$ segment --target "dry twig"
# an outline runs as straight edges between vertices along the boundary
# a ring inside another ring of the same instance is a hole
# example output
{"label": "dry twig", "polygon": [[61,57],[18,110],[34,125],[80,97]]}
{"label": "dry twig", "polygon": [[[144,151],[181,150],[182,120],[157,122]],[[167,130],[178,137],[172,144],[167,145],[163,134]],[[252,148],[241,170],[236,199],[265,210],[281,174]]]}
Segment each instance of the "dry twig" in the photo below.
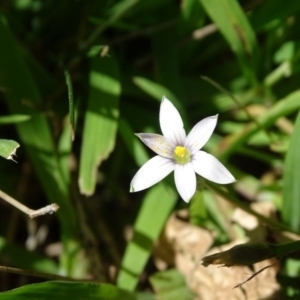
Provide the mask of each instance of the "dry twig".
{"label": "dry twig", "polygon": [[33,210],[29,208],[7,194],[0,190],[0,197],[8,203],[26,214],[31,218],[33,218],[47,214],[51,214],[55,212],[59,209],[59,206],[58,205],[54,203],[46,206],[37,210]]}

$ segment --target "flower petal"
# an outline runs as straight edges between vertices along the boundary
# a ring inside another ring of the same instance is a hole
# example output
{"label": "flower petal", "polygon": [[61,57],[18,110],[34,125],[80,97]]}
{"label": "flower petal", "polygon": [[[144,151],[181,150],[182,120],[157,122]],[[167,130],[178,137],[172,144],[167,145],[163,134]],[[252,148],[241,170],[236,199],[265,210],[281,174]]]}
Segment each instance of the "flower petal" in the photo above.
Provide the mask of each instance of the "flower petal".
{"label": "flower petal", "polygon": [[168,158],[173,158],[173,153],[175,146],[176,145],[171,142],[164,136],[158,134],[146,133],[141,133],[137,134],[134,134],[141,139],[144,144],[145,144],[152,150],[161,156]]}
{"label": "flower petal", "polygon": [[130,192],[135,192],[146,189],[155,184],[164,178],[173,171],[175,167],[175,163],[171,160],[160,156],[155,156],[144,164],[138,171],[135,175],[131,182],[130,187]]}
{"label": "flower petal", "polygon": [[188,135],[186,139],[185,144],[184,146],[188,148],[190,150],[191,154],[193,154],[200,150],[207,142],[211,136],[214,130],[217,123],[218,115],[208,117],[202,120],[196,124]]}
{"label": "flower petal", "polygon": [[213,156],[203,151],[198,151],[197,153],[193,155],[192,160],[192,164],[196,173],[209,180],[216,183],[221,184],[227,184],[232,183],[236,181],[232,174],[226,169],[224,165],[220,162]]}
{"label": "flower petal", "polygon": [[189,202],[192,197],[195,193],[196,189],[196,176],[192,163],[188,163],[183,165],[179,164],[176,164],[174,172],[175,183],[178,191],[180,195],[185,202]]}
{"label": "flower petal", "polygon": [[178,111],[172,103],[164,96],[163,96],[160,108],[160,125],[163,135],[171,141],[175,143],[177,145],[183,146],[186,137],[186,133],[184,127],[181,117]]}

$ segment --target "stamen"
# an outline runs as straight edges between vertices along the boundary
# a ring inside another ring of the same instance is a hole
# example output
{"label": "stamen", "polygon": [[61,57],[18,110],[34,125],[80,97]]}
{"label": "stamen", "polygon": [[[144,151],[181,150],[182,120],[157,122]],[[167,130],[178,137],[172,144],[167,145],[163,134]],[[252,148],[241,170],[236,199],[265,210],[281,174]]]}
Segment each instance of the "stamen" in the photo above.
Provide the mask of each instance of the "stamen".
{"label": "stamen", "polygon": [[188,149],[182,146],[177,146],[174,150],[173,157],[175,162],[179,164],[185,164],[189,162],[190,160],[190,153]]}

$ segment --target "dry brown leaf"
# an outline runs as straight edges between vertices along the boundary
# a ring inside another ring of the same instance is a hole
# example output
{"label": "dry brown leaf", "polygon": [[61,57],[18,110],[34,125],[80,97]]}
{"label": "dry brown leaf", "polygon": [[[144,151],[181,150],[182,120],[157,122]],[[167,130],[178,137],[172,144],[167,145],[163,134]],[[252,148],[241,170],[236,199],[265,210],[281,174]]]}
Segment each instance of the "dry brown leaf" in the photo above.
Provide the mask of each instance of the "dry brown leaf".
{"label": "dry brown leaf", "polygon": [[[224,267],[210,266],[205,268],[199,264],[194,264],[194,267],[189,274],[185,272],[187,283],[191,290],[196,293],[201,300],[221,300],[225,299],[236,300],[245,299],[249,300],[270,299],[280,299],[277,295],[279,291],[280,287],[276,280],[276,276],[278,265],[273,266],[265,270],[241,287],[242,288],[233,289],[233,287],[249,278],[253,273],[258,271],[265,266],[273,264],[277,260],[266,260],[254,265],[254,272],[248,267],[232,267],[228,268]],[[224,246],[215,248],[208,252],[207,255],[226,250],[245,241],[237,241]]]}
{"label": "dry brown leaf", "polygon": [[[264,242],[268,233],[266,227],[260,223],[258,219],[254,216],[250,214],[239,208],[236,208],[234,212],[231,220],[238,224],[248,232],[248,236],[251,241],[260,242]],[[265,202],[256,202],[251,204],[250,207],[255,211],[259,213],[264,216],[275,219],[275,212],[276,210],[273,203],[267,201]]]}
{"label": "dry brown leaf", "polygon": [[[235,245],[247,242],[250,240],[237,240],[233,243],[209,250],[213,242],[212,234],[208,231],[188,223],[187,219],[187,211],[180,211],[181,219],[177,214],[173,214],[169,219],[166,225],[163,236],[156,248],[155,253],[160,253],[155,257],[171,264],[174,263],[178,270],[185,276],[187,285],[195,294],[195,300],[239,300],[282,299],[278,296],[280,287],[276,280],[276,274],[279,267],[275,260],[268,260],[255,264],[253,270],[249,267],[238,267],[222,268],[215,266],[209,266],[206,268],[201,265],[201,260],[204,256],[227,250]],[[244,282],[255,272],[274,263],[276,264],[264,270],[241,287],[233,289],[236,285]],[[254,208],[269,216],[273,211],[265,204],[261,204]],[[250,226],[247,222],[248,229],[259,228],[259,223],[255,220],[250,218]],[[240,215],[237,213],[235,221],[241,223],[242,228],[243,221],[249,217],[246,215]],[[166,251],[159,250],[160,246]],[[261,238],[265,237],[262,234]]]}

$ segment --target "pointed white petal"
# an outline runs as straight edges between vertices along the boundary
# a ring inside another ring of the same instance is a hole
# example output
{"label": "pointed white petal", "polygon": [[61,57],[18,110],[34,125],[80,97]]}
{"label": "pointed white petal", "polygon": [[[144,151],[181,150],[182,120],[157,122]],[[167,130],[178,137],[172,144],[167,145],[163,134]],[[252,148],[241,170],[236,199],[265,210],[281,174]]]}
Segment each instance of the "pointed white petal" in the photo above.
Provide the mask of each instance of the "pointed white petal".
{"label": "pointed white petal", "polygon": [[164,96],[163,97],[160,108],[160,125],[163,135],[167,138],[172,141],[177,145],[183,146],[185,141],[186,135],[183,123],[180,115],[178,111],[172,103]]}
{"label": "pointed white petal", "polygon": [[196,189],[196,175],[192,163],[188,163],[183,165],[179,164],[176,164],[174,172],[175,183],[178,191],[180,195],[185,202],[189,202],[192,197],[195,193]]}
{"label": "pointed white petal", "polygon": [[174,170],[175,164],[172,160],[159,156],[155,156],[144,164],[138,171],[135,175],[131,182],[130,187],[130,192],[135,192],[146,189],[155,184],[164,178]]}
{"label": "pointed white petal", "polygon": [[203,151],[198,151],[197,153],[193,155],[192,160],[192,164],[196,173],[209,180],[216,183],[221,184],[227,184],[232,183],[236,181],[232,174],[226,169],[226,167],[213,156]]}
{"label": "pointed white petal", "polygon": [[152,150],[161,156],[168,158],[173,158],[173,154],[175,146],[176,145],[171,142],[164,136],[158,134],[146,133],[141,133],[137,134],[134,134],[141,139],[143,143],[144,143]]}
{"label": "pointed white petal", "polygon": [[190,150],[191,154],[193,154],[200,150],[207,142],[211,136],[214,130],[217,123],[218,115],[208,117],[202,120],[196,124],[188,135],[185,142],[185,147],[186,147]]}

